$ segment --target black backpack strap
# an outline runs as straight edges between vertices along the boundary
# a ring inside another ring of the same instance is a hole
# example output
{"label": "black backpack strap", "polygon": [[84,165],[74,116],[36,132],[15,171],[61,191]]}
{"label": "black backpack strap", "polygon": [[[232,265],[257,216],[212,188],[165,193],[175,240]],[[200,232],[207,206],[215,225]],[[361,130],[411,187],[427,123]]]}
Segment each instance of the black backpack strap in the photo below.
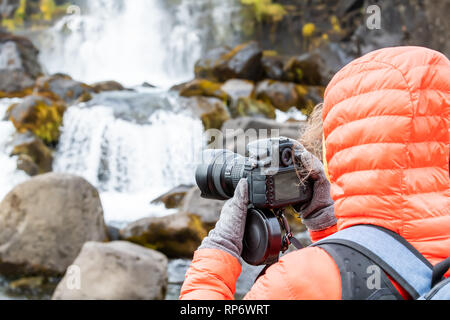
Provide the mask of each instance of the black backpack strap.
{"label": "black backpack strap", "polygon": [[324,244],[342,245],[353,249],[365,256],[378,266],[391,277],[404,289],[410,294],[413,299],[416,299],[430,290],[432,279],[433,267],[415,248],[399,235],[386,229],[369,225],[359,225],[338,232],[314,244],[314,246],[321,246]]}
{"label": "black backpack strap", "polygon": [[[378,270],[373,270],[374,262],[358,251],[346,246],[338,244],[327,243],[317,245],[326,251],[333,259],[338,267],[341,278],[341,300],[403,300],[403,298],[395,288],[383,270],[377,266]],[[378,272],[379,277],[379,287],[368,287],[369,276],[374,272]]]}
{"label": "black backpack strap", "polygon": [[446,272],[450,269],[450,257],[446,259],[438,264],[434,266],[432,276],[432,284],[431,286],[433,287],[438,283],[442,281]]}

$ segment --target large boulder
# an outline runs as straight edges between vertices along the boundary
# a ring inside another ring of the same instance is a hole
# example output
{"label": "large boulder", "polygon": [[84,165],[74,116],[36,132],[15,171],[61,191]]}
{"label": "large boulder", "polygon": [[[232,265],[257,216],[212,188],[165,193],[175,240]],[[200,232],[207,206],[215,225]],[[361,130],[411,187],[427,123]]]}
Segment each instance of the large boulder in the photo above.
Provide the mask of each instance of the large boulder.
{"label": "large boulder", "polygon": [[224,55],[230,52],[231,49],[228,47],[217,47],[207,52],[204,57],[203,57],[196,62],[194,69],[196,78],[200,78],[209,79],[214,81],[218,80],[214,73],[214,66],[216,62]]}
{"label": "large boulder", "polygon": [[[168,260],[162,253],[123,241],[116,241],[108,243],[90,242],[85,243],[80,253],[69,270],[58,285],[53,295],[52,300],[160,300],[164,299],[167,287],[168,277],[167,272]],[[75,275],[71,270],[76,270],[79,280],[78,286],[72,279]]]}
{"label": "large boulder", "polygon": [[224,122],[231,118],[226,103],[220,99],[208,97],[197,97],[184,98],[180,100],[181,104],[192,112],[193,115],[201,119],[205,130],[212,129],[220,129]]}
{"label": "large boulder", "polygon": [[0,204],[0,273],[10,275],[61,275],[77,256],[84,243],[88,241],[104,241],[108,240],[103,216],[103,212],[98,192],[94,187],[81,177],[65,174],[49,173],[31,179],[15,187],[3,200]]}
{"label": "large boulder", "polygon": [[295,56],[290,58],[286,63],[284,67],[285,80],[301,84],[310,85],[325,85],[325,81],[321,73],[321,64],[320,57],[315,54],[306,53],[299,56]]}
{"label": "large boulder", "polygon": [[93,84],[91,84],[91,86],[95,92],[115,91],[121,91],[126,90],[124,86],[123,88],[123,85],[116,81],[110,80],[111,81],[107,81],[97,82]]}
{"label": "large boulder", "polygon": [[264,78],[282,81],[285,77],[284,66],[285,62],[283,57],[277,55],[269,54],[265,53],[263,56],[262,60],[261,60],[264,73]]}
{"label": "large boulder", "polygon": [[272,80],[265,80],[257,84],[256,88],[255,93],[256,98],[266,101],[271,104],[276,108],[283,111],[288,111],[292,107],[300,106],[302,97],[301,91],[297,88],[298,86],[294,83],[288,82],[284,82]]}
{"label": "large boulder", "polygon": [[52,152],[42,141],[40,138],[28,132],[28,133],[17,135],[13,142],[13,148],[10,156],[18,156],[17,168],[26,172],[28,175],[32,176],[49,172],[52,170],[53,157]]}
{"label": "large boulder", "polygon": [[184,198],[189,191],[192,187],[192,185],[180,185],[176,187],[163,194],[151,202],[153,204],[164,203],[165,207],[168,209],[179,208],[182,203]]}
{"label": "large boulder", "polygon": [[258,43],[254,41],[241,44],[232,49],[227,47],[223,47],[212,50],[203,58],[198,61],[195,66],[195,73],[197,78],[206,78],[212,80],[221,82],[235,78],[245,79],[257,81],[262,77],[263,73],[261,59],[263,55],[263,51]]}
{"label": "large boulder", "polygon": [[192,214],[200,217],[201,221],[207,230],[213,229],[212,228],[218,220],[220,216],[224,201],[207,199],[201,197],[201,190],[196,186],[189,190],[184,198],[181,206],[180,211],[187,214]]}
{"label": "large boulder", "polygon": [[232,106],[233,104],[234,106],[239,98],[250,98],[255,87],[254,83],[252,81],[240,79],[229,79],[221,86],[221,90],[227,94],[230,97]]}
{"label": "large boulder", "polygon": [[31,41],[23,37],[19,37],[6,33],[0,33],[0,98],[17,96],[22,97],[31,93],[36,79],[42,74],[42,70],[38,60],[38,51]]}
{"label": "large boulder", "polygon": [[38,78],[35,84],[35,89],[40,95],[45,96],[53,100],[62,100],[68,103],[73,103],[77,101],[83,102],[91,100],[92,95],[95,91],[94,88],[84,83],[74,80],[70,76],[63,74],[55,74],[50,76],[45,76]]}
{"label": "large boulder", "polygon": [[19,133],[31,132],[48,144],[56,144],[60,135],[60,128],[62,124],[64,114],[66,110],[66,105],[60,101],[55,101],[39,96],[34,95],[24,98],[22,102],[13,105],[9,107],[8,112],[9,118],[12,122]]}
{"label": "large boulder", "polygon": [[170,258],[191,258],[194,252],[198,247],[203,239],[206,235],[206,231],[201,220],[198,216],[190,214],[176,213],[169,216],[144,218],[130,224],[119,231],[122,239],[136,243],[152,249],[160,251]]}
{"label": "large boulder", "polygon": [[262,117],[272,119],[276,119],[276,114],[275,107],[268,101],[264,101],[252,98],[246,98],[242,97],[237,100],[236,105],[230,108],[231,113],[233,118],[242,117]]}
{"label": "large boulder", "polygon": [[218,98],[219,99],[226,102],[229,100],[228,94],[221,89],[221,84],[217,83],[204,79],[195,79],[183,85],[182,86],[179,91],[180,96],[187,97],[201,96]]}
{"label": "large boulder", "polygon": [[238,78],[258,81],[262,76],[262,67],[261,60],[263,52],[259,44],[255,41],[251,41],[237,46],[229,52],[221,56],[214,64],[214,73],[219,81],[225,81],[234,78]]}

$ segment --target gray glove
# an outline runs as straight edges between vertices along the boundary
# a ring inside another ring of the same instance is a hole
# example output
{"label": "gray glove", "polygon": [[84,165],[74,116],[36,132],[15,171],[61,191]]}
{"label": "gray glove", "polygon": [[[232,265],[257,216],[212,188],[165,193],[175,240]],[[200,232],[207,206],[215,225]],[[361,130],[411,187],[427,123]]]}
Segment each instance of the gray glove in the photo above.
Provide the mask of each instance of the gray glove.
{"label": "gray glove", "polygon": [[334,213],[334,202],[331,197],[330,192],[330,183],[326,176],[323,164],[320,160],[309,152],[299,143],[294,146],[296,160],[300,162],[313,181],[313,194],[312,201],[305,207],[301,209],[300,216],[303,222],[308,229],[312,231],[320,231],[328,228],[336,224],[337,220]]}
{"label": "gray glove", "polygon": [[221,212],[220,218],[215,227],[203,241],[199,248],[200,249],[206,248],[222,250],[234,256],[239,260],[241,255],[243,246],[243,238],[247,213],[248,199],[248,184],[246,179],[241,179],[235,190],[234,197],[226,202]]}

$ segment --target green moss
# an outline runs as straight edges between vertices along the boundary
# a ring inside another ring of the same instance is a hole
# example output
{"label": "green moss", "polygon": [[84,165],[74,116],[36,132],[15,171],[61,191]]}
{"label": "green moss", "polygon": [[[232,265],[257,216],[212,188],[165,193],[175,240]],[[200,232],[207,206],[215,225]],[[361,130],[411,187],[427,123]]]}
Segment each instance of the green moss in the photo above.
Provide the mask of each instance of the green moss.
{"label": "green moss", "polygon": [[21,104],[14,104],[7,110],[10,115],[10,119],[19,133],[23,133],[30,131],[40,138],[47,144],[51,145],[57,143],[60,135],[60,128],[62,124],[63,116],[66,109],[65,105],[60,102],[51,102],[49,105],[47,100],[37,98],[33,101],[31,105],[24,107],[19,110],[15,109]]}
{"label": "green moss", "polygon": [[170,258],[179,258],[183,257],[187,258],[191,258],[194,251],[196,250],[207,233],[199,217],[195,215],[189,215],[189,222],[187,227],[179,230],[175,230],[167,229],[163,223],[155,223],[150,225],[146,232],[139,236],[134,236],[127,239],[127,240],[154,250],[160,251]]}
{"label": "green moss", "polygon": [[275,3],[271,0],[241,0],[241,3],[251,8],[254,15],[257,21],[278,22],[282,20],[287,13],[286,9],[283,5]]}
{"label": "green moss", "polygon": [[225,92],[221,90],[221,84],[204,79],[196,79],[191,82],[185,85],[180,91],[180,95],[186,97],[200,96],[213,97],[220,99],[226,103],[230,100],[229,96]]}
{"label": "green moss", "polygon": [[238,99],[237,105],[235,110],[232,110],[233,117],[257,116],[263,116],[267,118],[274,119],[276,118],[275,108],[270,101],[266,100],[266,101],[249,98],[242,97]]}

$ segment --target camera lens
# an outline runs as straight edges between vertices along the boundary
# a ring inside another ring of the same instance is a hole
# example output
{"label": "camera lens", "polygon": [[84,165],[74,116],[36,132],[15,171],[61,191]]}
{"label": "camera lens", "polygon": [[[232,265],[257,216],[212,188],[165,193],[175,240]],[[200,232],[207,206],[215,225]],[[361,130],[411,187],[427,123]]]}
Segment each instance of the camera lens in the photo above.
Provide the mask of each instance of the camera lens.
{"label": "camera lens", "polygon": [[243,157],[228,150],[207,150],[203,152],[203,159],[202,164],[197,167],[196,174],[196,181],[202,193],[202,197],[211,199],[224,200],[232,198],[236,187],[241,178],[243,178],[244,169],[246,158]]}

